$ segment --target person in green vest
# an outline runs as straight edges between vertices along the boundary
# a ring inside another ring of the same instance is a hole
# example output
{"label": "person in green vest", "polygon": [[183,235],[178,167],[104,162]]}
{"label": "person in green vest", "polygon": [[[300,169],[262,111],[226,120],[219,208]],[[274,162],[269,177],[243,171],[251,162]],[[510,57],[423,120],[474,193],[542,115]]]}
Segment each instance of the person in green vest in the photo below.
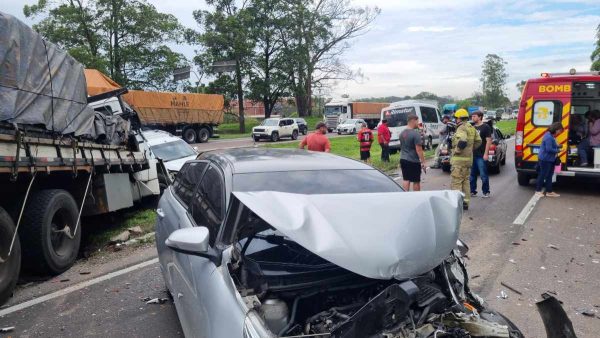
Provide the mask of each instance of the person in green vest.
{"label": "person in green vest", "polygon": [[470,173],[473,161],[473,150],[479,147],[482,142],[477,130],[469,123],[469,113],[464,109],[458,109],[455,114],[456,122],[458,126],[456,131],[452,139],[453,146],[451,160],[451,189],[460,191],[464,194],[463,209],[468,210],[470,199]]}

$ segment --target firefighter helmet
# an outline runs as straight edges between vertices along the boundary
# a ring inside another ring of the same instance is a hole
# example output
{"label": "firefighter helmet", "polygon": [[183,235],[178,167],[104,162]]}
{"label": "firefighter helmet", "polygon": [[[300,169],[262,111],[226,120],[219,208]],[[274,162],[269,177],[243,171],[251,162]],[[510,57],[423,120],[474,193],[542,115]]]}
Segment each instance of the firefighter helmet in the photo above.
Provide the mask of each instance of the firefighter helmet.
{"label": "firefighter helmet", "polygon": [[457,118],[469,118],[469,113],[464,109],[460,109],[456,111],[454,115],[456,119]]}

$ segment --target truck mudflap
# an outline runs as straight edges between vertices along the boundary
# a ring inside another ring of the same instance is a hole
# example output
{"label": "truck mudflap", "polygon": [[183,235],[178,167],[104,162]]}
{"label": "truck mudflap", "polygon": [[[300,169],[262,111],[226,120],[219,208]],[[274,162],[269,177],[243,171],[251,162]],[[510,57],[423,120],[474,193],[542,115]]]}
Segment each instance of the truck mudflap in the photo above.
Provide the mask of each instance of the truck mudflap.
{"label": "truck mudflap", "polygon": [[536,303],[536,305],[541,316],[547,333],[547,338],[577,338],[571,321],[562,307],[559,301],[554,297],[546,293],[541,296],[545,299]]}

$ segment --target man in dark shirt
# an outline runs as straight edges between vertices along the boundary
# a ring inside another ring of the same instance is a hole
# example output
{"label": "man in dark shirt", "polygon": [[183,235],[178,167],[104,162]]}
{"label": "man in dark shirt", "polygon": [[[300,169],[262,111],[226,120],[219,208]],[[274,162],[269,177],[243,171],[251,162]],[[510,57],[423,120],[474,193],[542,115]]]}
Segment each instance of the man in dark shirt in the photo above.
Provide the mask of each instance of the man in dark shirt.
{"label": "man in dark shirt", "polygon": [[484,114],[480,111],[475,111],[471,117],[475,127],[482,141],[481,146],[473,150],[473,164],[471,168],[470,183],[471,196],[477,196],[477,176],[480,175],[482,182],[482,190],[484,198],[490,198],[490,193],[489,180],[487,166],[489,148],[492,143],[492,128],[488,124],[483,122],[483,118]]}
{"label": "man in dark shirt", "polygon": [[418,116],[410,114],[407,118],[407,128],[400,134],[401,150],[401,156],[400,165],[403,178],[403,190],[410,191],[410,183],[413,183],[413,191],[420,191],[421,171],[424,170],[425,166],[424,156],[422,146],[422,139],[418,129]]}

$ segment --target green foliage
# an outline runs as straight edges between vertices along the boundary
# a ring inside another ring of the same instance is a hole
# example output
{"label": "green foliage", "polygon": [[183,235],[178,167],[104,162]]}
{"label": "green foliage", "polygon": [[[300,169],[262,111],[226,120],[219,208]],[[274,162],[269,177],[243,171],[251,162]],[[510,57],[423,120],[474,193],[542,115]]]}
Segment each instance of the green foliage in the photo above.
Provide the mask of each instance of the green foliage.
{"label": "green foliage", "polygon": [[502,133],[502,134],[507,135],[514,135],[515,133],[517,121],[516,119],[511,119],[513,120],[502,120],[495,123],[496,127],[498,127]]}
{"label": "green foliage", "polygon": [[600,25],[598,25],[597,30],[596,36],[595,49],[592,53],[590,57],[592,62],[591,69],[593,71],[600,71]]}
{"label": "green foliage", "polygon": [[183,30],[175,16],[158,12],[155,7],[144,0],[88,0],[84,5],[83,0],[60,0],[51,2],[39,0],[37,4],[24,6],[23,11],[26,17],[44,16],[33,28],[49,40],[64,48],[75,58],[89,68],[97,69],[107,74],[118,83],[128,88],[137,89],[172,90],[177,87],[171,78],[173,69],[186,63],[184,56],[171,50],[166,43],[175,43],[181,40]]}
{"label": "green foliage", "polygon": [[508,75],[505,68],[506,62],[499,56],[495,54],[488,54],[483,62],[481,79],[483,95],[483,102],[486,107],[500,107],[507,103],[508,100],[505,93],[505,87]]}

